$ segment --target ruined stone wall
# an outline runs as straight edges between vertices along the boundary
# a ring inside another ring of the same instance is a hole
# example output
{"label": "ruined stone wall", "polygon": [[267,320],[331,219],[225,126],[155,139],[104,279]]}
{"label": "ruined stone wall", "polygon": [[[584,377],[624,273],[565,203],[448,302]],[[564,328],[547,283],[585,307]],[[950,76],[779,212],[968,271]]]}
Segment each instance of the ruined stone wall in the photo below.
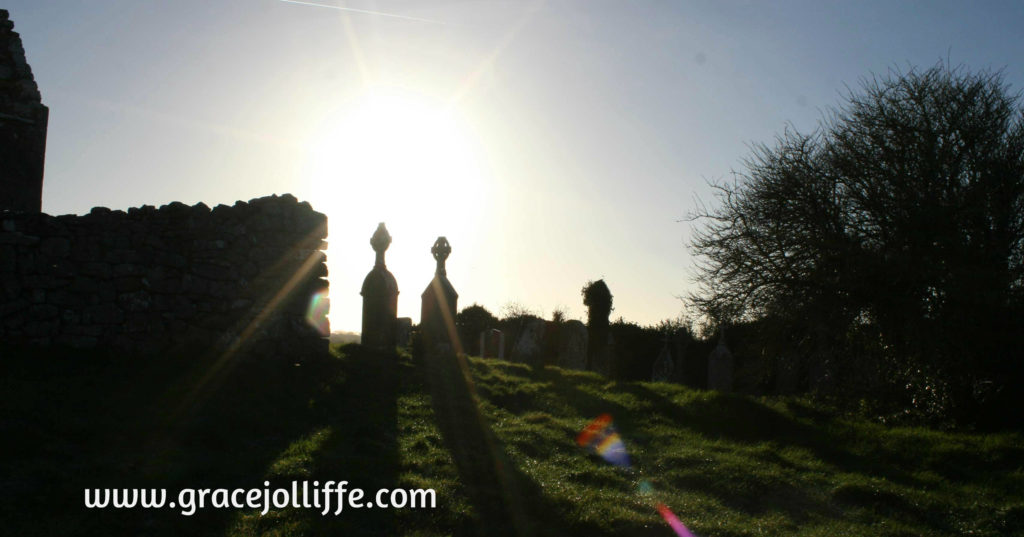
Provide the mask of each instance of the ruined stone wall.
{"label": "ruined stone wall", "polygon": [[249,352],[291,354],[326,349],[326,339],[305,319],[311,295],[327,289],[325,258],[326,217],[288,194],[209,208],[201,203],[192,207],[176,202],[157,209],[149,205],[120,212],[98,207],[85,215],[52,216],[38,213],[0,213],[0,344],[111,349],[136,353],[188,352],[236,349],[241,342]]}
{"label": "ruined stone wall", "polygon": [[27,62],[20,37],[13,29],[7,10],[0,9],[0,210],[39,212],[41,208],[42,185],[48,116],[48,109],[41,103],[41,97],[30,67]]}

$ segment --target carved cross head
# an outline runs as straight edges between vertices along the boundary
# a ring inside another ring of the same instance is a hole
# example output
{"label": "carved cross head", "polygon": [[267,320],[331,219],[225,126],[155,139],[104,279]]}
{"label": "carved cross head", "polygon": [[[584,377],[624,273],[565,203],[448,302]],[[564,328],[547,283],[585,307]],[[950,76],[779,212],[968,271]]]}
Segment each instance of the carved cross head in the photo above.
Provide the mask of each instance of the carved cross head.
{"label": "carved cross head", "polygon": [[446,275],[446,270],[445,263],[451,251],[451,247],[447,240],[444,236],[440,236],[435,242],[430,251],[437,262],[437,267],[436,274],[441,275]]}
{"label": "carved cross head", "polygon": [[370,243],[376,254],[376,258],[375,265],[385,266],[384,255],[390,244],[392,239],[385,226],[385,223],[381,222],[374,233],[370,240]]}

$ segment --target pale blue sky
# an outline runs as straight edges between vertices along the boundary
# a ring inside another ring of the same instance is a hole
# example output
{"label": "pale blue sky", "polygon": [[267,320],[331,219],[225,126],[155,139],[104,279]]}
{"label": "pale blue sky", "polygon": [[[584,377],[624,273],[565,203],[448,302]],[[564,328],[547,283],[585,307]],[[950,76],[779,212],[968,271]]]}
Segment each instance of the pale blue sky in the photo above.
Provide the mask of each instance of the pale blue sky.
{"label": "pale blue sky", "polygon": [[271,0],[6,1],[50,114],[43,207],[48,214],[82,213],[97,205],[120,209],[177,200],[211,205],[290,191],[329,215],[333,329],[359,330],[359,283],[374,261],[368,241],[378,221],[386,221],[394,239],[387,258],[400,286],[399,313],[418,319],[419,297],[433,273],[429,247],[437,235],[447,235],[453,246],[448,272],[464,306],[477,301],[497,313],[512,300],[548,316],[554,307],[564,306],[572,317],[585,317],[579,291],[587,280],[604,277],[616,298],[614,315],[644,324],[679,315],[692,264],[685,248],[691,225],[677,222],[694,208],[694,196],[709,197],[704,180],[728,177],[755,142],[769,141],[788,124],[807,131],[860,77],[907,65],[930,66],[945,58],[973,69],[1001,68],[1015,90],[1024,86],[1024,2],[638,2],[593,0],[532,2],[310,0],[317,3],[396,15],[386,16]]}

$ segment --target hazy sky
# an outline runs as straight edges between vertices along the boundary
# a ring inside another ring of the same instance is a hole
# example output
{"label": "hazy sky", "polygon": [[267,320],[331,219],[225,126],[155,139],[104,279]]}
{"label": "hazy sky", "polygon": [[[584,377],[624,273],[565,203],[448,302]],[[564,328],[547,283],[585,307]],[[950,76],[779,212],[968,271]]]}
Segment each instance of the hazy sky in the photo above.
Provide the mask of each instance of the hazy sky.
{"label": "hazy sky", "polygon": [[728,178],[755,142],[768,142],[788,124],[806,131],[863,76],[909,65],[930,66],[945,58],[973,69],[1002,69],[1015,91],[1024,87],[1024,2],[664,2],[565,0],[500,2],[407,0],[286,2],[282,0],[20,0],[3,2],[20,33],[50,116],[42,209],[50,214],[83,213],[95,205],[118,209],[176,201],[213,205],[289,191],[329,216],[333,330],[359,330],[361,280],[374,264],[369,239],[379,221],[385,221],[394,239],[386,259],[400,286],[399,314],[418,320],[421,294],[434,273],[429,249],[438,234],[452,242],[447,274],[460,295],[460,308],[477,301],[498,315],[506,303],[517,302],[547,317],[558,306],[575,318],[586,317],[579,290],[588,280],[604,278],[614,295],[615,316],[645,324],[680,315],[693,264],[685,247],[692,225],[678,221],[695,208],[695,197],[710,198],[706,180]]}

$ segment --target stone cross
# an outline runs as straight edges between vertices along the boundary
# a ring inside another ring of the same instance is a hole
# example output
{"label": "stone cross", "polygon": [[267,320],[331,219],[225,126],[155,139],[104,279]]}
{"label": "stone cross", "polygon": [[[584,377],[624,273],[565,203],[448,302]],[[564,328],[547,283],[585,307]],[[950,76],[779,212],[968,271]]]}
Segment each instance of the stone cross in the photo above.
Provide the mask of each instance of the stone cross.
{"label": "stone cross", "polygon": [[435,275],[446,276],[446,268],[445,264],[447,259],[451,252],[451,247],[446,238],[441,235],[435,242],[431,249],[432,254],[437,263],[436,268]]}
{"label": "stone cross", "polygon": [[375,264],[364,280],[361,291],[363,299],[362,333],[361,340],[363,345],[382,351],[391,352],[395,350],[397,323],[397,299],[399,292],[395,278],[386,268],[385,253],[391,242],[391,237],[386,228],[385,224],[381,221],[370,240],[370,244],[375,252]]}
{"label": "stone cross", "polygon": [[434,277],[422,294],[421,317],[420,330],[426,353],[433,353],[440,349],[446,348],[455,352],[461,352],[462,348],[455,326],[458,294],[447,278],[445,263],[451,252],[451,246],[444,236],[437,238],[431,249],[432,254],[437,263]]}
{"label": "stone cross", "polygon": [[371,238],[370,243],[376,255],[375,262],[375,267],[379,266],[383,267],[386,266],[385,261],[385,253],[393,240],[386,229],[385,223],[381,222]]}

